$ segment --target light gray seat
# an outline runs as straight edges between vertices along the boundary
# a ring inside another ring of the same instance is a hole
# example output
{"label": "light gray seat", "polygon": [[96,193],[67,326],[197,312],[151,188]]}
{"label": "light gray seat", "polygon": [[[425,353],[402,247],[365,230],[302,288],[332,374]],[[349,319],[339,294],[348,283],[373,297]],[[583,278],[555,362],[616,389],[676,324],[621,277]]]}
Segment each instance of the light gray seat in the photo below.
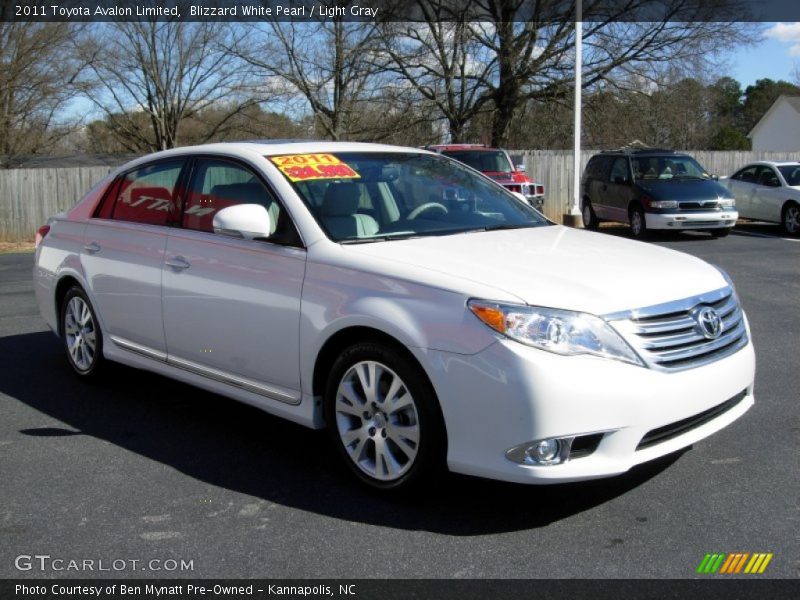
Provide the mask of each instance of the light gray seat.
{"label": "light gray seat", "polygon": [[275,232],[280,211],[280,207],[271,197],[262,184],[258,182],[249,182],[245,183],[223,184],[215,185],[211,190],[210,195],[219,205],[214,208],[218,210],[232,204],[245,203],[261,204],[266,207],[270,217],[270,235]]}
{"label": "light gray seat", "polygon": [[338,239],[372,237],[379,231],[379,224],[372,216],[358,213],[360,194],[359,184],[349,183],[331,183],[326,190],[323,202],[320,208],[320,215],[323,223],[332,236]]}

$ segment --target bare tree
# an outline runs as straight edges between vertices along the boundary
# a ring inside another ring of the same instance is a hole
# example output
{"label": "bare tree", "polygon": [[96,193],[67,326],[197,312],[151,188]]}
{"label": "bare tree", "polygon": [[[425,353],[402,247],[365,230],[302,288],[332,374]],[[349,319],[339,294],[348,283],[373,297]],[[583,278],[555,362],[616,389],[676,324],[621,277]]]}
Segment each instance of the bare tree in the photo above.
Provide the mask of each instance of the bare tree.
{"label": "bare tree", "polygon": [[64,109],[77,93],[74,80],[83,67],[71,51],[73,37],[82,30],[82,26],[63,23],[0,22],[0,135],[0,164],[5,167],[13,165],[20,155],[36,153],[51,146],[61,137],[69,132],[74,124],[64,120]]}
{"label": "bare tree", "polygon": [[[489,111],[492,117],[490,138],[493,145],[504,145],[509,141],[511,123],[519,110],[530,102],[567,102],[573,90],[575,38],[574,2],[560,0],[412,0],[422,22],[403,25],[388,23],[383,27],[386,51],[392,59],[392,69],[425,97],[433,101],[442,118],[447,121],[452,141],[462,141],[468,123]],[[662,71],[679,63],[698,68],[723,49],[752,40],[750,25],[739,23],[713,21],[731,0],[704,3],[700,0],[628,0],[614,3],[606,0],[585,0],[583,86],[591,90],[660,78]]]}
{"label": "bare tree", "polygon": [[[603,0],[591,0],[584,4],[589,19],[584,28],[583,86],[590,89],[602,85],[619,85],[621,81],[640,81],[679,64],[690,64],[697,68],[724,49],[752,41],[748,24],[719,21],[727,7],[726,2],[704,3],[699,0],[631,0],[611,4]],[[572,92],[574,73],[574,5],[556,0],[475,0],[475,4],[490,17],[489,25],[479,24],[473,27],[476,38],[492,53],[496,68],[482,81],[493,104],[492,143],[500,145],[508,139],[510,124],[517,109],[528,99],[543,100],[564,98]],[[522,22],[520,14],[528,15]]]}
{"label": "bare tree", "polygon": [[[229,26],[219,23],[142,20],[134,22],[120,22],[99,26],[92,44],[84,47],[82,54],[90,66],[90,77],[85,79],[87,95],[106,116],[107,127],[128,151],[141,152],[171,148],[179,144],[181,126],[185,120],[211,108],[217,108],[225,113],[206,132],[203,142],[220,134],[233,116],[254,103],[253,98],[245,92],[246,86],[236,58],[226,50]],[[149,127],[142,127],[141,113],[145,114]]]}
{"label": "bare tree", "polygon": [[421,19],[418,23],[385,22],[381,30],[383,52],[389,59],[383,66],[397,75],[440,113],[447,123],[450,136],[453,142],[463,141],[468,123],[483,111],[489,99],[484,82],[490,78],[493,65],[491,58],[477,42],[471,28],[468,4],[450,0],[414,0],[414,5]]}
{"label": "bare tree", "polygon": [[386,89],[386,80],[379,77],[381,70],[375,63],[377,49],[375,24],[346,22],[339,16],[323,22],[270,22],[243,28],[233,49],[234,53],[250,65],[252,76],[262,82],[265,89],[279,89],[299,98],[313,115],[316,127],[329,139],[377,138],[390,134],[385,128],[371,129],[366,128],[361,117],[367,104],[372,110],[392,97],[397,100],[396,91]]}

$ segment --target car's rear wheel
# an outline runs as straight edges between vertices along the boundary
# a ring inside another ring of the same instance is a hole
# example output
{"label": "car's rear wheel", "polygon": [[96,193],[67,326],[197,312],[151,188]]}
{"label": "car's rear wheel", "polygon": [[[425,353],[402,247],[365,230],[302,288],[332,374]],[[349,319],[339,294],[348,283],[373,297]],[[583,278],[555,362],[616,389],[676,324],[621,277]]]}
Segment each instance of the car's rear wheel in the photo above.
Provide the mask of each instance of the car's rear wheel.
{"label": "car's rear wheel", "polygon": [[68,290],[61,304],[60,321],[62,338],[68,361],[75,373],[84,378],[94,377],[101,369],[103,363],[102,348],[102,336],[96,315],[86,294],[80,287],[75,286]]}
{"label": "car's rear wheel", "polygon": [[324,410],[329,433],[339,453],[352,472],[362,481],[375,489],[386,490],[407,490],[413,488],[444,466],[444,427],[435,394],[426,376],[414,361],[390,346],[372,342],[354,344],[343,352],[332,367],[326,389]]}
{"label": "car's rear wheel", "polygon": [[781,225],[785,232],[790,235],[798,235],[800,232],[800,205],[794,202],[788,202],[783,209]]}
{"label": "car's rear wheel", "polygon": [[709,230],[709,231],[712,236],[716,238],[720,238],[728,236],[730,233],[732,228],[717,228]]}
{"label": "car's rear wheel", "polygon": [[629,223],[632,236],[637,239],[645,239],[648,234],[644,212],[640,206],[636,205],[630,209],[629,216]]}
{"label": "car's rear wheel", "polygon": [[583,224],[585,229],[594,230],[598,229],[599,222],[594,211],[590,201],[585,199],[582,210],[582,216]]}

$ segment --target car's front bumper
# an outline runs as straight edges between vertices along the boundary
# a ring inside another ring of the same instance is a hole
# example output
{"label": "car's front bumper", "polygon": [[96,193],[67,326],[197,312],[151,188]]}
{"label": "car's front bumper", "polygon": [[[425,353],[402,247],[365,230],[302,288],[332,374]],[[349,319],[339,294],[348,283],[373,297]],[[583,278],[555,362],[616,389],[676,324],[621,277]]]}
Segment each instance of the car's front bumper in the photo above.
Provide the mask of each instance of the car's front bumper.
{"label": "car's front bumper", "polygon": [[[554,483],[603,477],[623,473],[633,466],[682,449],[710,435],[736,420],[753,405],[754,353],[751,343],[735,354],[702,367],[670,373],[589,356],[561,356],[542,351],[508,340],[501,340],[476,355],[462,355],[428,350],[427,365],[443,409],[448,435],[448,466],[456,472],[521,483]],[[593,453],[552,466],[531,466],[511,461],[505,456],[508,449],[530,441],[601,432],[605,434]],[[740,400],[720,414],[659,443],[636,449],[647,433],[708,411],[738,396]]]}
{"label": "car's front bumper", "polygon": [[645,217],[647,229],[685,230],[698,229],[730,228],[734,226],[738,218],[738,211],[715,211],[713,212],[705,212],[689,213],[685,212],[665,213],[646,213]]}

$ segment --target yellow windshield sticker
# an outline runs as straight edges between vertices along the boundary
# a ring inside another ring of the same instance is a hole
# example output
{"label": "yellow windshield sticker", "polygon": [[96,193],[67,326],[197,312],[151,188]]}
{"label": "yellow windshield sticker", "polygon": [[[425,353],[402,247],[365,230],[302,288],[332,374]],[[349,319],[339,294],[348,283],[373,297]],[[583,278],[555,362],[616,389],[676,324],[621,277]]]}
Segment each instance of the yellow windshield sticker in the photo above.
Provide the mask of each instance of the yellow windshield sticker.
{"label": "yellow windshield sticker", "polygon": [[359,174],[348,165],[342,162],[336,157],[330,154],[303,154],[299,155],[276,156],[268,158],[291,182],[326,179],[351,179],[360,178]]}

